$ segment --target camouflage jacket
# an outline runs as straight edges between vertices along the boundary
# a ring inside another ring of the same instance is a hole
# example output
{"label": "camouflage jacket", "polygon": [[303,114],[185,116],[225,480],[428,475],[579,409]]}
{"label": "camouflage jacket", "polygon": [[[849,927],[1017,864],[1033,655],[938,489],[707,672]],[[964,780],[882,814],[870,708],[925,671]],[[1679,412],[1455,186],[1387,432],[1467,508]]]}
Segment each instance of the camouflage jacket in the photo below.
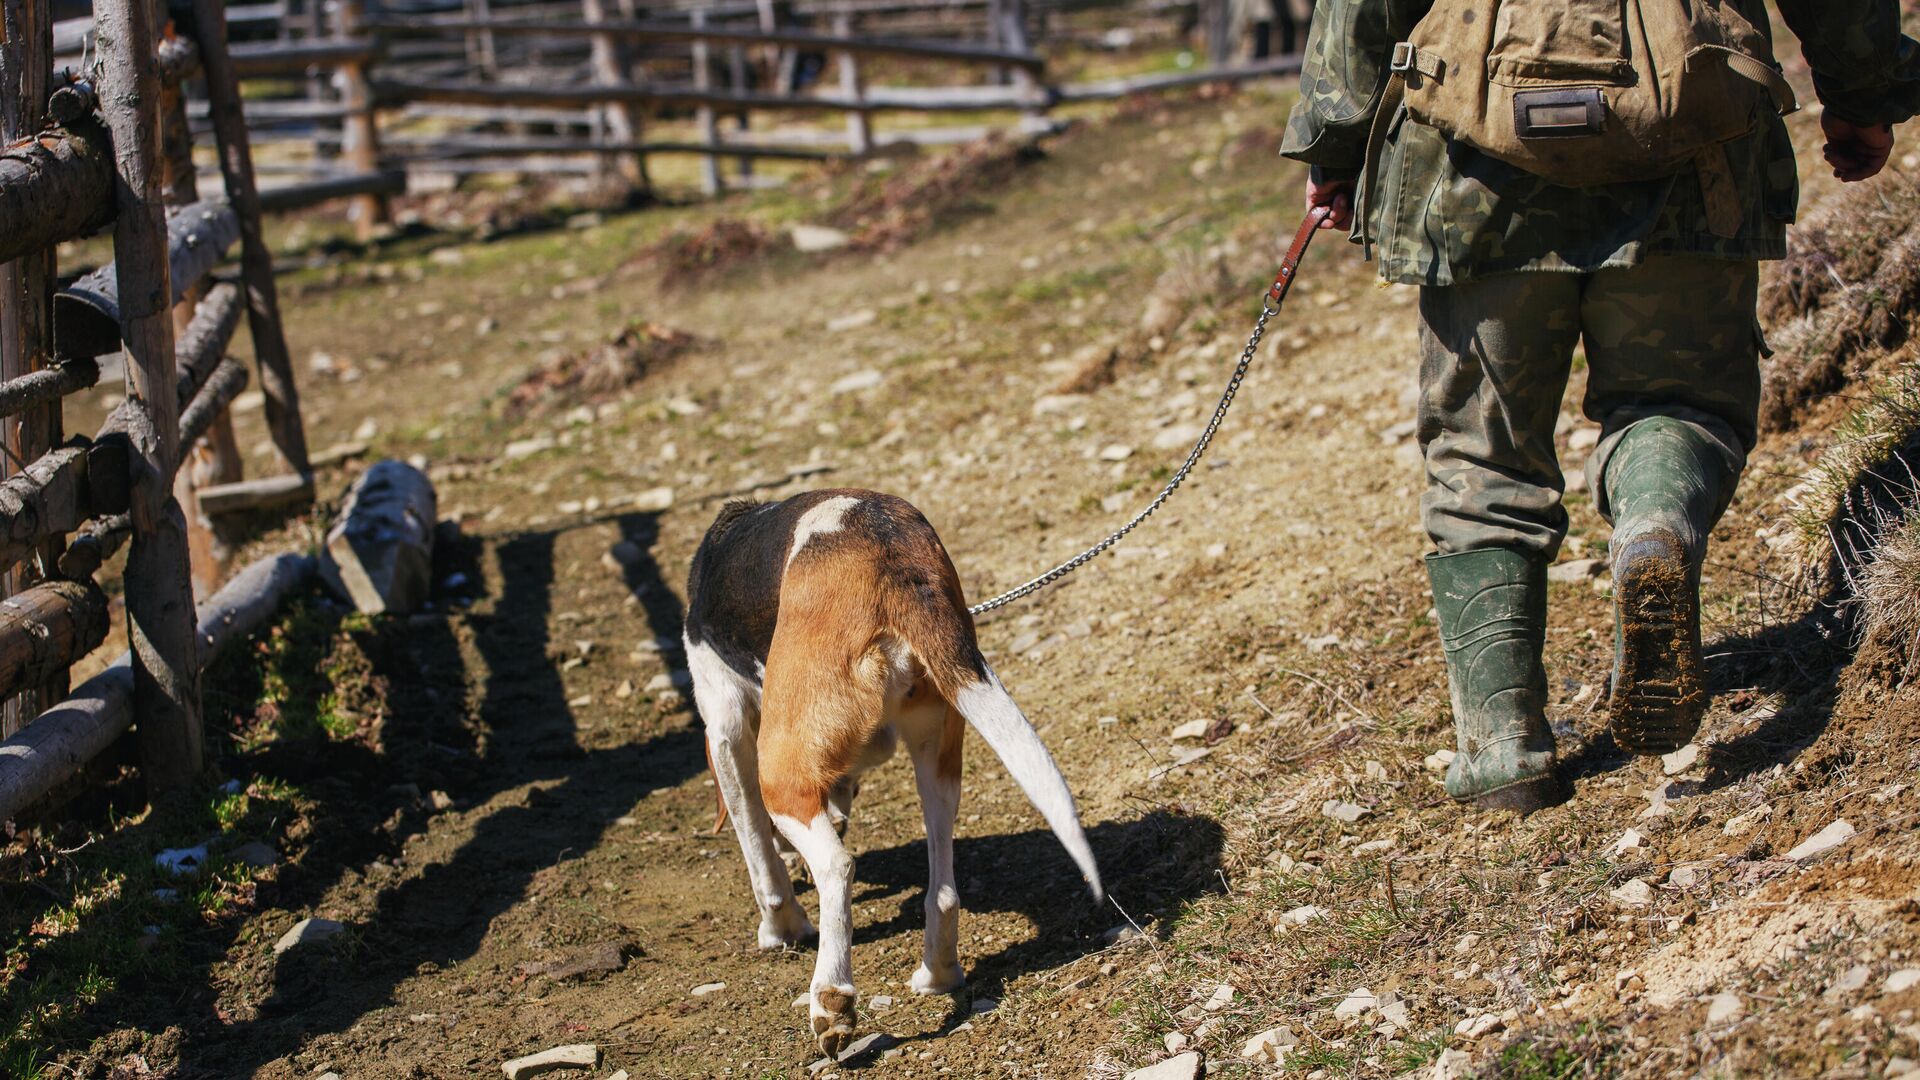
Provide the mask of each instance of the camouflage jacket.
{"label": "camouflage jacket", "polygon": [[[1367,220],[1355,223],[1354,240],[1366,229],[1375,242],[1381,276],[1388,281],[1440,285],[1508,271],[1583,271],[1636,265],[1645,255],[1687,253],[1750,259],[1780,258],[1798,195],[1795,160],[1784,122],[1775,117],[1726,147],[1745,210],[1744,225],[1730,238],[1710,231],[1698,177],[1692,170],[1664,178],[1588,188],[1559,187],[1405,118],[1394,116]],[[1291,115],[1282,153],[1338,176],[1359,173],[1392,47],[1406,38],[1432,0],[1319,0],[1314,12],[1300,83],[1302,94]],[[1776,0],[1784,20],[1801,41],[1824,107],[1856,123],[1899,123],[1920,110],[1920,45],[1902,35],[1898,0]],[[1732,0],[1761,27],[1769,24],[1762,0]]]}

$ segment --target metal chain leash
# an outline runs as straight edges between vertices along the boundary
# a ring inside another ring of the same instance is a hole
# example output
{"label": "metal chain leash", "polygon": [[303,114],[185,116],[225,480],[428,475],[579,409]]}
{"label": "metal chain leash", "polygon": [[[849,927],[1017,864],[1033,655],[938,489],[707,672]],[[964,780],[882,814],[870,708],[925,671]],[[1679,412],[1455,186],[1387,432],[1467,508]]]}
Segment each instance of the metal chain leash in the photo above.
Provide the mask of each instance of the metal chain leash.
{"label": "metal chain leash", "polygon": [[1204,454],[1225,417],[1255,357],[1270,320],[1278,314],[1313,234],[1329,214],[1325,207],[1315,207],[1304,221],[1272,287],[1263,295],[1262,310],[1236,366],[1208,422],[1179,469],[1170,478],[1155,498],[1120,528],[1081,553],[1017,587],[969,608],[969,614],[976,616],[1017,601],[1056,582],[1102,554],[1156,512],[1183,483]]}

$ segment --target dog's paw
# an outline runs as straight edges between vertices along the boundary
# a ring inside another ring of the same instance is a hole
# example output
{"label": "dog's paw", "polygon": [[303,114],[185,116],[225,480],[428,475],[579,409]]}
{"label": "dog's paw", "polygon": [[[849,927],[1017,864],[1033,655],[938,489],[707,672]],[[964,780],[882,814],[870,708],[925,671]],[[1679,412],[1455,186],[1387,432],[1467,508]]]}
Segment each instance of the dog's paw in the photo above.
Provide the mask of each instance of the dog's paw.
{"label": "dog's paw", "polygon": [[762,918],[757,935],[759,948],[767,951],[798,947],[815,938],[816,931],[803,911],[795,904],[789,909],[783,909],[770,913]]}
{"label": "dog's paw", "polygon": [[813,989],[809,1009],[811,1026],[820,1049],[828,1058],[835,1058],[852,1043],[856,1025],[856,992],[852,986],[824,986]]}
{"label": "dog's paw", "polygon": [[915,994],[926,995],[951,993],[965,985],[966,980],[963,968],[958,963],[931,969],[924,963],[914,971],[909,983],[910,988]]}

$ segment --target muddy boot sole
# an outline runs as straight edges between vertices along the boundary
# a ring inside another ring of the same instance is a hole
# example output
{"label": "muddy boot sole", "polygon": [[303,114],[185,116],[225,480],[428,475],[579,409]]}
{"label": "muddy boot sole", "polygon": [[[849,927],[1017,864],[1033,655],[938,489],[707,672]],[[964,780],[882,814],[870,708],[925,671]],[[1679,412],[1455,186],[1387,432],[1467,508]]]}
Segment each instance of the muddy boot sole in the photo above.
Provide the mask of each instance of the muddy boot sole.
{"label": "muddy boot sole", "polygon": [[1610,727],[1617,746],[1631,753],[1651,756],[1672,752],[1694,740],[1708,701],[1701,673],[1698,590],[1689,568],[1685,546],[1675,534],[1661,530],[1650,532],[1632,541],[1614,562],[1614,587],[1618,640],[1610,706]]}
{"label": "muddy boot sole", "polygon": [[1456,802],[1469,802],[1477,808],[1485,810],[1509,810],[1524,816],[1567,800],[1568,791],[1558,772],[1512,783]]}

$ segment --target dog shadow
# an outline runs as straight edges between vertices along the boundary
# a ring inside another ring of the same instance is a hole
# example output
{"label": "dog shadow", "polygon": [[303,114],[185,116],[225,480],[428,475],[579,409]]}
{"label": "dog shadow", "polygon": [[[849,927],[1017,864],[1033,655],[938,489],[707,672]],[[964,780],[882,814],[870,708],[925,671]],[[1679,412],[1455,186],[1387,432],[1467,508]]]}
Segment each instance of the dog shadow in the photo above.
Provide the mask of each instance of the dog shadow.
{"label": "dog shadow", "polygon": [[[1045,829],[998,835],[956,838],[954,862],[964,910],[969,915],[1016,914],[1030,922],[1036,931],[1023,940],[1005,941],[997,951],[967,957],[968,923],[962,916],[962,956],[968,967],[968,987],[952,997],[952,1009],[935,1033],[898,1040],[903,1042],[943,1035],[971,1017],[973,1001],[997,998],[1019,977],[1057,966],[1103,947],[1110,932],[1131,923],[1142,928],[1204,894],[1218,890],[1224,831],[1213,818],[1158,809],[1131,820],[1104,822],[1087,829],[1088,840],[1101,868],[1109,898],[1096,904],[1058,840]],[[896,897],[899,905],[891,918],[855,928],[856,946],[923,930],[928,863],[924,839],[856,855],[856,904]]]}

